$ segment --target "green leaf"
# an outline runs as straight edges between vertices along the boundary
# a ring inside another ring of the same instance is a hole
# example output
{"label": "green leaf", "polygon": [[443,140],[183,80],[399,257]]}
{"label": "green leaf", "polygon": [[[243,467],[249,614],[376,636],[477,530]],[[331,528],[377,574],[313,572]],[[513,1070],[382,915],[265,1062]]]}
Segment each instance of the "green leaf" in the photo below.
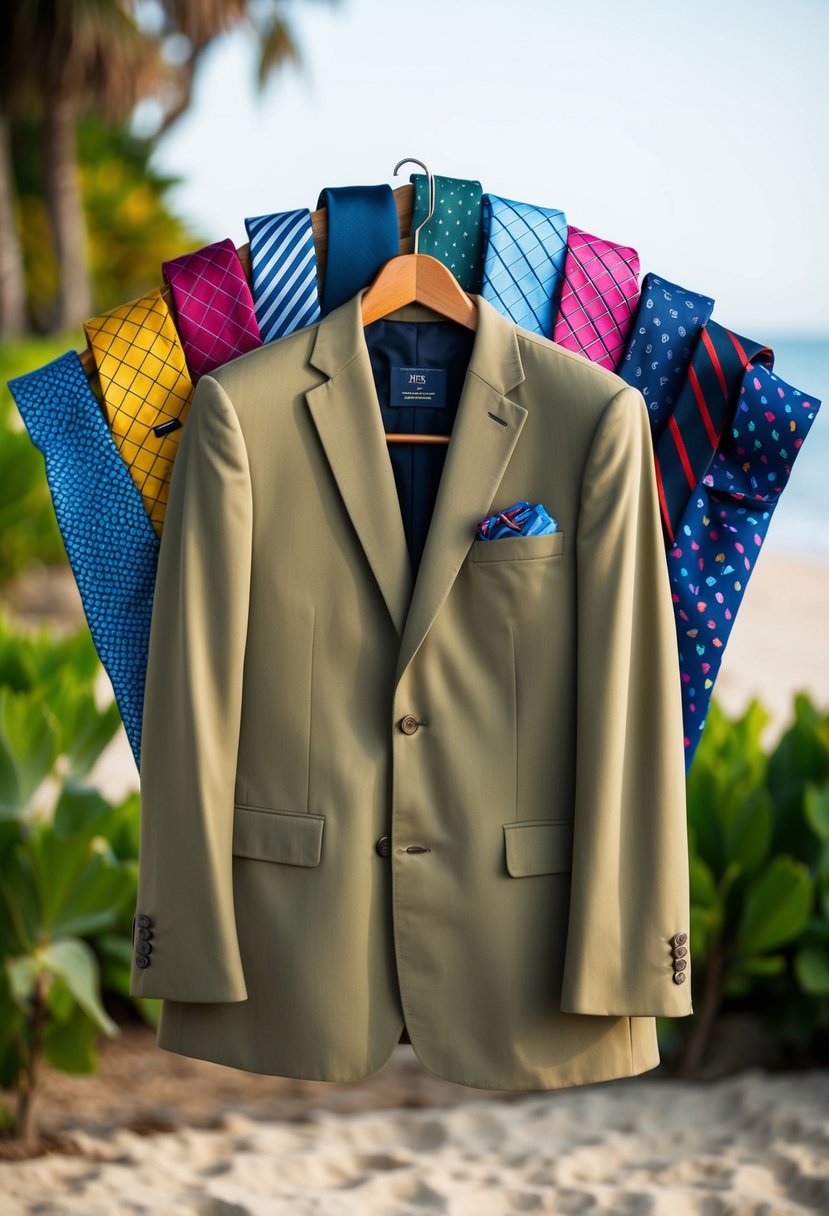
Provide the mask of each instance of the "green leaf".
{"label": "green leaf", "polygon": [[94,953],[87,943],[76,939],[64,939],[52,943],[38,951],[37,956],[44,967],[63,980],[80,1006],[102,1031],[111,1036],[118,1034],[117,1025],[106,1012],[100,1001],[98,965]]}
{"label": "green leaf", "polygon": [[37,977],[41,969],[36,958],[31,953],[5,959],[5,966],[12,997],[19,1006],[26,1008],[34,995]]}
{"label": "green leaf", "polygon": [[55,1067],[72,1074],[88,1074],[97,1070],[98,1060],[95,1048],[98,1031],[96,1024],[90,1019],[79,1005],[75,1004],[70,1017],[66,1021],[50,1023],[47,1027],[44,1037],[44,1057]]}
{"label": "green leaf", "polygon": [[53,715],[47,705],[43,704],[38,693],[14,693],[8,688],[0,688],[0,816],[13,816],[21,814],[42,782],[51,772],[59,752],[58,733]]}
{"label": "green leaf", "polygon": [[46,993],[46,1001],[50,1011],[57,1022],[64,1021],[68,1019],[76,1007],[76,1002],[70,990],[63,980],[53,977]]}
{"label": "green leaf", "polygon": [[829,842],[829,780],[820,787],[812,782],[808,783],[804,792],[804,812],[808,823],[817,836],[824,842]]}
{"label": "green leaf", "polygon": [[813,898],[813,883],[807,866],[792,857],[781,855],[774,858],[759,875],[752,880],[746,891],[735,945],[738,951],[745,954],[760,954],[783,945],[797,937],[808,922]]}
{"label": "green leaf", "polygon": [[721,909],[722,901],[715,877],[711,869],[702,857],[692,853],[689,859],[690,893],[691,903],[703,907]]}
{"label": "green leaf", "polygon": [[818,946],[809,946],[800,949],[795,955],[794,964],[795,975],[803,991],[813,996],[824,996],[829,995],[829,951]]}

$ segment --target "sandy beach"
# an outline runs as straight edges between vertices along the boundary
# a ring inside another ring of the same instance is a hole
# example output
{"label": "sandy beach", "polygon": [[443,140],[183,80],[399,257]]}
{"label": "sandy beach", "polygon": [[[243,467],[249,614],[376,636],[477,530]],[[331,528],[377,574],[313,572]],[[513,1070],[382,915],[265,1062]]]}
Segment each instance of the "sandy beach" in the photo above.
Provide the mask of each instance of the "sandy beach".
{"label": "sandy beach", "polygon": [[635,1078],[522,1097],[514,1103],[474,1097],[451,1107],[342,1113],[310,1109],[301,1123],[285,1120],[259,1121],[248,1114],[227,1110],[217,1129],[185,1128],[144,1136],[122,1128],[110,1136],[79,1133],[80,1156],[53,1156],[0,1166],[0,1200],[4,1216],[38,1213],[119,1216],[125,1212],[172,1216],[410,1216],[427,1211],[455,1216],[492,1216],[515,1213],[611,1213],[617,1216],[786,1216],[829,1212],[829,1102],[825,1072],[774,1075],[751,1069],[733,1077],[702,1085]]}
{"label": "sandy beach", "polygon": [[[69,1079],[53,1073],[42,1112],[44,1125],[72,1134],[76,1150],[0,1164],[0,1212],[5,1216],[34,1213],[118,1216],[125,1212],[207,1216],[398,1216],[426,1212],[479,1216],[524,1212],[610,1213],[616,1216],[781,1216],[829,1212],[829,1073],[766,1071],[762,1045],[741,1071],[695,1083],[651,1075],[544,1093],[514,1095],[464,1089],[428,1074],[409,1045],[400,1045],[381,1072],[354,1087],[260,1077],[162,1052],[144,1027],[142,1039],[116,1075]],[[806,691],[824,708],[829,705],[829,568],[765,552],[750,580],[714,692],[728,713],[738,713],[754,695],[771,711],[766,740],[771,741],[789,719],[794,691]],[[85,622],[72,577],[33,572],[12,590],[8,602],[21,621],[35,622],[48,601],[51,617],[69,629]],[[121,730],[90,778],[114,798],[138,786],[125,733]],[[106,1084],[119,1095],[119,1110],[106,1110]],[[100,699],[111,697],[110,681],[101,672]],[[105,1043],[101,1060],[114,1060],[118,1050]],[[168,1074],[167,1089],[160,1088],[155,1072]],[[252,1104],[252,1092],[268,1100]]]}

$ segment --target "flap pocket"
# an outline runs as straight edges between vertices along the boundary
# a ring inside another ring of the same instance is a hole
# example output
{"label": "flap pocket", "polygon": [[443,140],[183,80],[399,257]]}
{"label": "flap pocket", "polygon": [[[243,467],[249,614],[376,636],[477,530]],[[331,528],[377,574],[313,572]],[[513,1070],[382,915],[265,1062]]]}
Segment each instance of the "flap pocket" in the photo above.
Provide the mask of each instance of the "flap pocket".
{"label": "flap pocket", "polygon": [[305,866],[315,866],[320,862],[324,819],[323,815],[251,807],[236,803],[234,812],[232,851],[234,855],[261,860]]}
{"label": "flap pocket", "polygon": [[516,560],[548,557],[563,552],[565,532],[560,531],[531,536],[509,536],[496,539],[485,539],[477,538],[472,542],[471,555],[473,561],[478,562],[501,560]]}
{"label": "flap pocket", "polygon": [[517,821],[504,824],[506,866],[510,875],[517,877],[572,870],[573,819],[559,820],[535,820]]}

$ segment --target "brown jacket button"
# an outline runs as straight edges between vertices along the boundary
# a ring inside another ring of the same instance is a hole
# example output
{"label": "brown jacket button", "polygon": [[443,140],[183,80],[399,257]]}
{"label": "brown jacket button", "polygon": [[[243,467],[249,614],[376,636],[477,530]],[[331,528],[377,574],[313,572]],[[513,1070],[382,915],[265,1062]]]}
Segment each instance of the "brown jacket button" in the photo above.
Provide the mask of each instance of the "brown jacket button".
{"label": "brown jacket button", "polygon": [[677,946],[684,945],[687,940],[687,934],[684,932],[678,932],[673,936],[672,940],[672,944]]}
{"label": "brown jacket button", "polygon": [[149,966],[150,962],[149,958],[145,955],[138,955],[135,960],[136,964],[139,968],[145,968]]}
{"label": "brown jacket button", "polygon": [[673,965],[675,970],[680,972],[684,970],[687,966],[687,962],[684,958],[675,960]]}
{"label": "brown jacket button", "polygon": [[144,914],[139,914],[136,918],[138,925],[142,927],[146,928],[151,926],[151,919],[148,915]]}
{"label": "brown jacket button", "polygon": [[673,950],[673,954],[675,958],[681,958],[687,955],[687,947],[681,946],[675,946]]}
{"label": "brown jacket button", "polygon": [[400,721],[400,727],[403,732],[408,735],[413,735],[419,729],[419,722],[415,716],[407,713]]}
{"label": "brown jacket button", "polygon": [[135,949],[138,955],[149,955],[152,951],[152,946],[149,941],[141,940],[137,942]]}
{"label": "brown jacket button", "polygon": [[678,971],[673,974],[673,979],[675,983],[681,983],[685,982],[686,977],[683,971]]}
{"label": "brown jacket button", "polygon": [[391,844],[389,836],[383,836],[376,841],[376,851],[382,856],[388,856],[391,851]]}

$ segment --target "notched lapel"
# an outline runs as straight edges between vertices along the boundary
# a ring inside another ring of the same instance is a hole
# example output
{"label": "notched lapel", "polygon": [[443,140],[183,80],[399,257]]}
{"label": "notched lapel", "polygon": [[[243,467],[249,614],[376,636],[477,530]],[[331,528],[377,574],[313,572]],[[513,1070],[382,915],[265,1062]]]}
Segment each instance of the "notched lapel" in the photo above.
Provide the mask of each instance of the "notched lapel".
{"label": "notched lapel", "polygon": [[506,394],[525,379],[514,325],[478,295],[479,320],[478,329],[458,407],[403,635],[395,679],[397,684],[422,643],[441,608],[474,539],[476,521],[487,514],[527,416],[527,409]]}
{"label": "notched lapel", "polygon": [[328,378],[306,393],[306,401],[346,508],[401,639],[395,682],[399,681],[426,636],[449,591],[474,538],[476,520],[487,514],[525,421],[528,410],[507,394],[525,379],[514,325],[478,295],[479,325],[458,406],[416,580],[413,575],[395,481],[361,319],[361,292],[319,323],[310,362]]}
{"label": "notched lapel", "polygon": [[399,636],[402,635],[412,589],[412,570],[393,472],[389,457],[368,354],[359,321],[359,308],[355,315],[352,300],[333,312],[319,325],[311,363],[330,377],[306,394],[306,401],[343,500]]}

